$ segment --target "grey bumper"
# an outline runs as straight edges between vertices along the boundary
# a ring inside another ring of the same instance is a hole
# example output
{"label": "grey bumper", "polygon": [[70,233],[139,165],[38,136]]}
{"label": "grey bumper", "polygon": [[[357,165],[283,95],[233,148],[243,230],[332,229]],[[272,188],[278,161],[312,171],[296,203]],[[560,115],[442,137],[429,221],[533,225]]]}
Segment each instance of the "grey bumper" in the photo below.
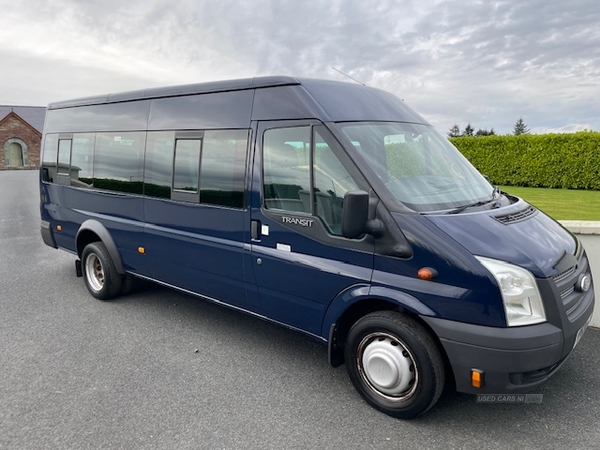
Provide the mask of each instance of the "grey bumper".
{"label": "grey bumper", "polygon": [[42,220],[41,223],[41,232],[42,238],[45,244],[51,247],[56,248],[58,248],[57,247],[53,234],[51,227],[49,222]]}
{"label": "grey bumper", "polygon": [[[523,327],[499,328],[468,324],[428,317],[422,317],[434,331],[438,337],[447,355],[455,377],[457,391],[475,394],[506,394],[527,392],[546,381],[564,362],[572,350],[576,335],[566,336],[562,330],[554,325],[547,323]],[[473,368],[484,372],[484,385],[480,388],[476,388],[471,385],[471,372]],[[581,328],[585,325],[591,311],[581,323]]]}

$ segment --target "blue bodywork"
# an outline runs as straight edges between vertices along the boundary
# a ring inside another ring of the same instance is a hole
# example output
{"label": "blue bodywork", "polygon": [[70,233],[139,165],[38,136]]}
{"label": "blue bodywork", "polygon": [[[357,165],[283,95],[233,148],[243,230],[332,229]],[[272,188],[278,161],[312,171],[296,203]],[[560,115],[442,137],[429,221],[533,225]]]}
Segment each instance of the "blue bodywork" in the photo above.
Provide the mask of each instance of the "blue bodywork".
{"label": "blue bodywork", "polygon": [[[261,133],[271,123],[323,124],[344,146],[350,159],[362,168],[360,151],[345,142],[335,122],[354,121],[390,121],[428,124],[425,120],[392,95],[375,89],[345,83],[274,77],[149,90],[50,104],[44,134],[105,131],[244,128],[252,130],[246,177],[246,205],[243,209],[179,202],[164,199],[57,184],[40,175],[42,233],[45,243],[80,255],[86,243],[109,235],[107,246],[119,270],[181,289],[302,331],[329,344],[332,354],[338,350],[350,322],[368,310],[398,308],[420,319],[437,336],[455,372],[458,390],[471,391],[464,373],[472,366],[489,365],[499,354],[482,350],[469,360],[458,344],[472,347],[486,341],[485,348],[501,352],[528,351],[551,346],[554,350],[507,369],[499,369],[495,387],[516,384],[507,373],[550,368],[548,376],[572,349],[575,336],[593,310],[593,288],[579,300],[579,310],[566,315],[558,289],[552,279],[562,271],[565,254],[580,268],[588,263],[577,239],[545,214],[534,209],[528,216],[507,224],[497,219],[529,208],[521,199],[496,209],[478,209],[457,214],[416,214],[393,201],[371,173],[364,172],[380,211],[385,213],[389,242],[402,244],[404,251],[395,254],[384,241],[368,234],[357,243],[341,237],[319,239],[319,221],[310,234],[298,224],[282,223],[279,216],[264,209],[262,196]],[[528,269],[538,279],[549,316],[548,323],[526,327],[527,331],[508,329],[498,283],[474,256],[499,259]],[[430,281],[417,278],[417,272],[424,267],[434,268],[439,276]],[[252,221],[269,232],[251,236]],[[90,116],[84,126],[77,118],[84,112]]]}

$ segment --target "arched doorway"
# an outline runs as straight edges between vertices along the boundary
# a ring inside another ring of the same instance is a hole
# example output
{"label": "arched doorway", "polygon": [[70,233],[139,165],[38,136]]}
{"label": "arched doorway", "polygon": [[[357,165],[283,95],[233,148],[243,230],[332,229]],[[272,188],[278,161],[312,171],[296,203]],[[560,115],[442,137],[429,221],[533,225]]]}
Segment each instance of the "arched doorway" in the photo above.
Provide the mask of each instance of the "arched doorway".
{"label": "arched doorway", "polygon": [[8,166],[13,167],[23,167],[23,149],[21,145],[17,142],[13,142],[9,144],[8,151]]}
{"label": "arched doorway", "polygon": [[26,143],[21,139],[17,138],[12,138],[7,140],[4,144],[4,163],[6,167],[23,167],[29,165],[29,160],[28,147]]}

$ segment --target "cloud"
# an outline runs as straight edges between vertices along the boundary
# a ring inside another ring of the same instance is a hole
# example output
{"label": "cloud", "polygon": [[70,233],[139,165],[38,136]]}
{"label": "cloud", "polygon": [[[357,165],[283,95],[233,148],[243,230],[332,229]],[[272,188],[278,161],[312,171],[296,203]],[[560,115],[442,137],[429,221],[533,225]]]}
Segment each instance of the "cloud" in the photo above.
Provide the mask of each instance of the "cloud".
{"label": "cloud", "polygon": [[319,0],[296,1],[256,0],[252,2],[183,0],[173,3],[165,0],[123,1],[110,0],[12,1],[1,0],[0,39],[9,43],[0,54],[13,68],[0,87],[0,103],[43,104],[53,100],[155,86],[275,74],[344,79],[332,66],[367,84],[389,90],[405,100],[445,133],[454,123],[510,133],[516,120],[521,116],[533,131],[557,130],[600,129],[600,114],[592,99],[600,97],[600,10],[592,0],[533,0],[526,2],[501,1],[385,0]]}

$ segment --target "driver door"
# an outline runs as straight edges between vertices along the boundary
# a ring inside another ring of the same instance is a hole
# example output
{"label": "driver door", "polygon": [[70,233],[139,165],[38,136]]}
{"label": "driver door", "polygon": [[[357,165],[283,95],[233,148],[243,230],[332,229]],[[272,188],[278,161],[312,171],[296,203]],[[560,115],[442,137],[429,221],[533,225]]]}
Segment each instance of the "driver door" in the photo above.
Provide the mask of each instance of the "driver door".
{"label": "driver door", "polygon": [[311,121],[261,122],[258,126],[256,151],[253,170],[251,217],[251,260],[260,299],[265,315],[272,319],[316,335],[323,335],[322,320],[328,306],[333,299],[352,285],[369,285],[373,271],[374,243],[370,235],[358,240],[346,239],[341,234],[341,221],[344,195],[348,190],[369,189],[365,181],[335,139],[324,125]]}

